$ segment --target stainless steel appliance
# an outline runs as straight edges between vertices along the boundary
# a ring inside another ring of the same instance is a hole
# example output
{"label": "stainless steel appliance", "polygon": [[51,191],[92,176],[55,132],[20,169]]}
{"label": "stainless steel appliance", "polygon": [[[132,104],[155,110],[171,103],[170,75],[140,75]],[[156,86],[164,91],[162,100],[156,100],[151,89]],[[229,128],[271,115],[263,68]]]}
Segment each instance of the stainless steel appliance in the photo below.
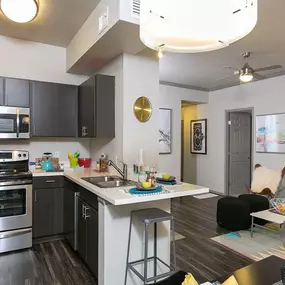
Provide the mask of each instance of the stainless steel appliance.
{"label": "stainless steel appliance", "polygon": [[6,107],[1,106],[3,107],[0,107],[0,138],[13,139],[26,139],[30,137],[30,109],[28,108]]}
{"label": "stainless steel appliance", "polygon": [[32,175],[29,171],[29,153],[26,151],[0,151],[0,253],[26,248],[32,247]]}

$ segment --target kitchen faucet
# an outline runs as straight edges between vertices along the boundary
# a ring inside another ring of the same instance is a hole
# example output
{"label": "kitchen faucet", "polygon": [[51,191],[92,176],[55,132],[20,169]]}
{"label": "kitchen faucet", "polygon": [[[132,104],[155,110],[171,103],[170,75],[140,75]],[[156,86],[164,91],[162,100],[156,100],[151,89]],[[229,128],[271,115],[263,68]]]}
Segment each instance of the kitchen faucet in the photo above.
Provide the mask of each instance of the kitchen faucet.
{"label": "kitchen faucet", "polygon": [[128,168],[127,164],[122,161],[121,162],[123,165],[123,170],[122,170],[111,160],[108,161],[108,166],[113,166],[123,178],[125,180],[127,180]]}

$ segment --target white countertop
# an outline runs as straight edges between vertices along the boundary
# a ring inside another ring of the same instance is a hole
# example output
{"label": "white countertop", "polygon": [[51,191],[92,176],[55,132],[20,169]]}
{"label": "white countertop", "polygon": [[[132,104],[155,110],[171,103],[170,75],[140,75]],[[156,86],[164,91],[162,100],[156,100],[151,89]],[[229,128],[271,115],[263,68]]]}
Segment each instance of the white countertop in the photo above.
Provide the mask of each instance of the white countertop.
{"label": "white countertop", "polygon": [[[105,200],[109,202],[114,205],[122,205],[154,201],[159,200],[168,199],[186,196],[190,196],[202,194],[209,192],[209,188],[190,184],[186,183],[182,183],[174,186],[163,186],[167,193],[160,194],[146,195],[134,195],[127,193],[127,190],[133,188],[134,186],[130,187],[112,188],[100,188],[80,178],[85,177],[105,176],[110,175],[118,175],[115,173],[97,173],[87,168],[84,172],[73,172],[69,171],[61,172],[44,172],[40,170],[32,170],[34,176],[58,176],[56,175],[64,176],[74,182]],[[130,174],[129,179],[136,180]]]}

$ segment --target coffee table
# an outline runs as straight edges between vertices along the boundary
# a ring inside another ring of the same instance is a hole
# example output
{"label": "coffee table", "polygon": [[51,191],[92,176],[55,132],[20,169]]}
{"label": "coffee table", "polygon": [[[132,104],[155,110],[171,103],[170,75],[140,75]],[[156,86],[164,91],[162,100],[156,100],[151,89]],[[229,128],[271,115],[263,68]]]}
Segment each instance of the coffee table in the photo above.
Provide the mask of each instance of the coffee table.
{"label": "coffee table", "polygon": [[264,211],[256,212],[250,214],[252,218],[251,223],[251,237],[253,237],[253,230],[254,226],[263,228],[268,230],[275,231],[272,229],[270,229],[260,225],[254,223],[254,219],[257,218],[265,220],[269,222],[272,222],[280,225],[281,228],[282,226],[285,221],[285,216],[271,212],[270,210],[262,210]]}

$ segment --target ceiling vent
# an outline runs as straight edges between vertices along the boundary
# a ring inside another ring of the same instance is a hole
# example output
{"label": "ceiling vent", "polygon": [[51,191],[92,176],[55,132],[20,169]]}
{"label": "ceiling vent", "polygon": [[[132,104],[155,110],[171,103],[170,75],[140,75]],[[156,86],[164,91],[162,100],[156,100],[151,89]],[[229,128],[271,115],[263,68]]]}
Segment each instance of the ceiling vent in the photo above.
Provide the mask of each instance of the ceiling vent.
{"label": "ceiling vent", "polygon": [[132,17],[139,19],[140,19],[140,4],[141,0],[131,0],[132,8]]}

